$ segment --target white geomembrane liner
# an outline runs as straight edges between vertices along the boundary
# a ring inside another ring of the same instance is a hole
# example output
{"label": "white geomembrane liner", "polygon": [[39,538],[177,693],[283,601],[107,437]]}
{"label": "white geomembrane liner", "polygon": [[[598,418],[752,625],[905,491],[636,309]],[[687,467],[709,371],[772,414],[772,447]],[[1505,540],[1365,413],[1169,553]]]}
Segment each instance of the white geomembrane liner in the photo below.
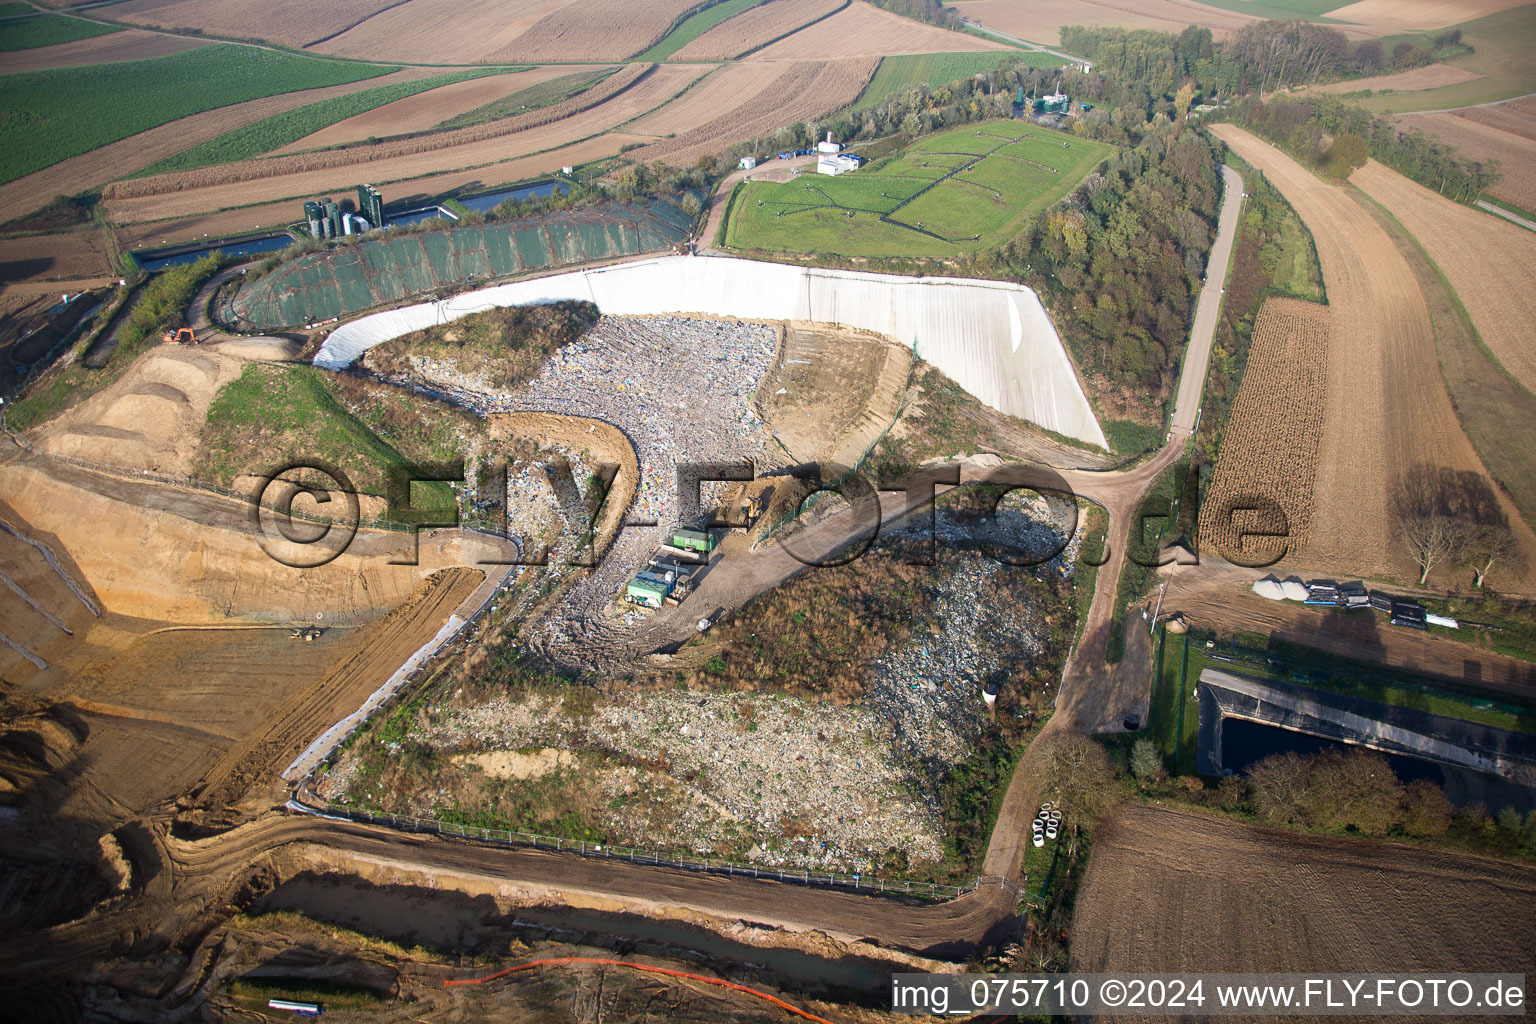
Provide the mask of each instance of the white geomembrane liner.
{"label": "white geomembrane liner", "polygon": [[348,366],[372,346],[488,308],[572,300],[593,301],[604,315],[694,314],[757,320],[799,320],[840,324],[882,334],[908,345],[983,403],[1067,436],[1106,448],[1107,443],[1054,327],[1034,291],[1024,286],[984,280],[908,277],[799,267],[732,258],[668,256],[510,283],[368,316],[341,326],[326,339],[313,362],[332,370]]}

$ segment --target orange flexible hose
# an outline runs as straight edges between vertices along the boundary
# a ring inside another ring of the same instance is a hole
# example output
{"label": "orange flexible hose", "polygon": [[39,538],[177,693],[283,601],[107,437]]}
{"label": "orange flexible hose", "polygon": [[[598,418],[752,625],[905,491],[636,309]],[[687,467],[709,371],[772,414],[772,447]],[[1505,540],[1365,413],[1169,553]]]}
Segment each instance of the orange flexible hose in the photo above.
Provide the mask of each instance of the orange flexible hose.
{"label": "orange flexible hose", "polygon": [[738,984],[715,978],[678,970],[639,964],[615,959],[583,957],[565,957],[534,960],[517,966],[504,968],[484,977],[447,980],[444,984],[445,988],[464,985],[479,985],[518,972],[542,966],[578,963],[600,964],[697,981],[748,994],[772,1003],[789,1012],[816,1024],[834,1024],[825,1019],[798,1008],[770,994]]}

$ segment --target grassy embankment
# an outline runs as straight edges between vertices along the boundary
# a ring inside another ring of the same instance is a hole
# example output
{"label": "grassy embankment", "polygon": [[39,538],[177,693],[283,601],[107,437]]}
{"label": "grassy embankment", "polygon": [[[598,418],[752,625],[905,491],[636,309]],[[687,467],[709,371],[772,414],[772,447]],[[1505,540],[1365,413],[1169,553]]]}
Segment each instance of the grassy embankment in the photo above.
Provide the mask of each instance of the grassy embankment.
{"label": "grassy embankment", "polygon": [[[1247,633],[1226,637],[1198,629],[1179,636],[1160,629],[1155,655],[1154,689],[1148,731],[1173,774],[1195,774],[1200,704],[1192,696],[1202,672],[1208,668],[1236,672],[1246,676],[1298,684],[1349,697],[1370,700],[1517,732],[1536,733],[1536,708],[1503,702],[1452,687],[1446,682],[1366,662],[1335,656],[1296,644]],[[1335,611],[1322,613],[1344,615],[1377,613]]]}
{"label": "grassy embankment", "polygon": [[877,105],[906,89],[922,86],[936,88],[961,79],[992,70],[1005,61],[1043,69],[1056,68],[1064,63],[1060,58],[1036,51],[1013,52],[999,51],[978,51],[887,56],[883,58],[870,82],[855,102],[854,109],[866,109]]}
{"label": "grassy embankment", "polygon": [[[740,191],[731,211],[727,243],[738,249],[830,254],[847,257],[942,258],[998,246],[1041,210],[1062,198],[1095,166],[1114,151],[1112,147],[1015,121],[990,121],[922,137],[901,153],[873,161],[857,173],[834,178],[808,175],[787,183],[750,182]],[[974,157],[980,157],[966,172],[933,184]]]}
{"label": "grassy embankment", "polygon": [[523,70],[511,68],[488,68],[469,70],[431,78],[393,83],[308,104],[244,126],[148,166],[131,177],[138,177],[251,159],[284,147],[328,126],[381,106],[423,92],[462,81]]}
{"label": "grassy embankment", "polygon": [[1229,151],[1225,161],[1242,175],[1247,196],[1233,253],[1203,394],[1196,450],[1202,462],[1215,463],[1219,456],[1220,443],[1247,364],[1254,323],[1265,301],[1273,295],[1327,303],[1319,260],[1311,234],[1281,194],[1260,173]]}
{"label": "grassy embankment", "polygon": [[210,45],[182,53],[138,61],[30,72],[0,78],[0,184],[64,160],[185,116],[257,98],[363,80],[395,70],[388,66],[332,61],[235,45]]}
{"label": "grassy embankment", "polygon": [[[386,496],[388,475],[430,462],[451,460],[465,455],[465,438],[480,432],[479,420],[455,407],[409,392],[306,365],[253,363],[216,395],[207,414],[199,451],[198,477],[229,486],[238,476],[271,470],[285,459],[306,457],[323,459],[346,472],[361,493]],[[431,514],[452,510],[456,501],[451,483],[412,484],[412,508]],[[403,510],[391,509],[386,518],[405,522],[411,517]]]}

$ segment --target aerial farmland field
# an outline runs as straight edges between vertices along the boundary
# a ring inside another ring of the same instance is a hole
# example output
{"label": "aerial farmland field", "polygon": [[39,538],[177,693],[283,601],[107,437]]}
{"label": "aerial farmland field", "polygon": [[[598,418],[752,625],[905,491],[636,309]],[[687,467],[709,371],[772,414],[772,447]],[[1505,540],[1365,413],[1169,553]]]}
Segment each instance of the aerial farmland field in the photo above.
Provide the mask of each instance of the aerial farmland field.
{"label": "aerial farmland field", "polygon": [[36,170],[175,119],[246,100],[377,77],[391,70],[388,66],[335,62],[245,47],[211,46],[175,55],[128,63],[27,73],[0,79],[0,111],[7,115],[0,124],[0,182],[8,182]]}
{"label": "aerial farmland field", "polygon": [[748,183],[733,200],[725,245],[738,249],[792,252],[829,252],[847,256],[935,256],[975,250],[996,243],[1025,219],[1067,194],[1095,165],[1112,154],[1113,148],[1018,121],[994,121],[928,136],[896,156],[874,162],[866,169],[832,179],[810,174],[783,184]]}

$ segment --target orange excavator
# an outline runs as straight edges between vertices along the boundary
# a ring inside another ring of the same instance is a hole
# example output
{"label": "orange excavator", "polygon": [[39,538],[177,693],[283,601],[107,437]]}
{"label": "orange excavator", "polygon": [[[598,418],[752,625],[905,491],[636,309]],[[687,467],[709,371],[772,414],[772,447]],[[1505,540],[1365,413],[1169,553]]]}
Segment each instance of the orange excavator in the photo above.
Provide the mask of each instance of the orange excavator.
{"label": "orange excavator", "polygon": [[166,343],[191,344],[196,344],[196,335],[191,327],[182,327],[173,332],[168,331],[163,334],[162,340]]}

